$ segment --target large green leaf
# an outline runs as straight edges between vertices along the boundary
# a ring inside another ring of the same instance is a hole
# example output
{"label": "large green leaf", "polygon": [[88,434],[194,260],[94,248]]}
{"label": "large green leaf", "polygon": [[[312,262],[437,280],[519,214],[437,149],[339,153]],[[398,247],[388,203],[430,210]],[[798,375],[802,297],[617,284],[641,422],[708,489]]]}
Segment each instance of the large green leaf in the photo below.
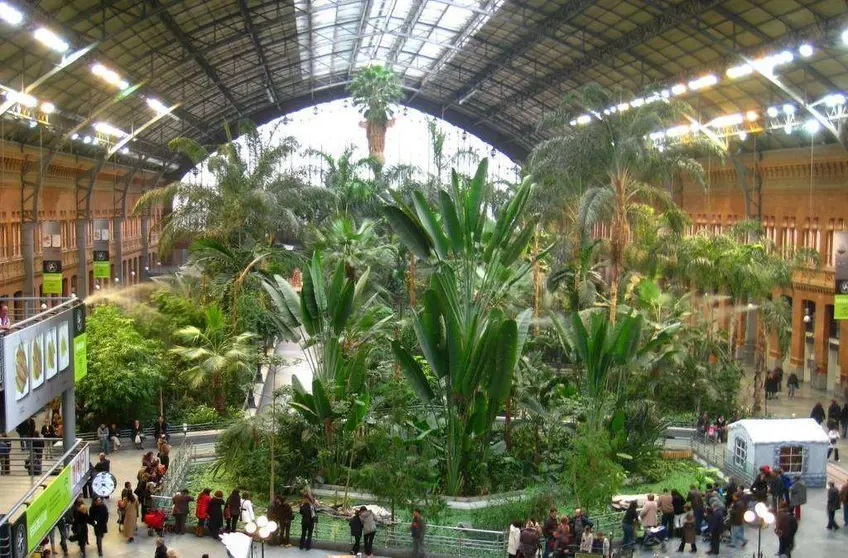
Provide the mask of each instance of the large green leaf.
{"label": "large green leaf", "polygon": [[355,287],[354,283],[348,281],[344,286],[338,298],[338,302],[332,316],[333,330],[336,335],[340,335],[345,328],[353,310],[354,293]]}
{"label": "large green leaf", "polygon": [[514,320],[504,320],[500,326],[497,338],[497,355],[495,359],[495,365],[489,377],[488,390],[490,401],[490,406],[494,412],[506,401],[512,386],[513,373],[519,357],[518,348],[518,326]]}
{"label": "large green leaf", "polygon": [[328,309],[331,315],[334,315],[336,311],[336,306],[339,300],[339,296],[344,288],[345,282],[345,265],[343,260],[339,261],[331,278],[330,287],[327,294],[328,305]]}
{"label": "large green leaf", "polygon": [[487,185],[486,180],[488,168],[488,159],[484,158],[480,162],[468,188],[467,196],[464,210],[466,217],[466,226],[469,238],[474,238],[479,239],[481,230],[485,216],[484,205],[483,203]]}
{"label": "large green leaf", "polygon": [[426,404],[431,403],[434,397],[432,389],[421,367],[409,353],[400,345],[399,341],[395,340],[392,343],[392,348],[395,358],[413,390],[421,401]]}
{"label": "large green leaf", "polygon": [[323,382],[319,378],[314,378],[312,384],[312,388],[315,408],[315,412],[319,419],[323,420],[332,417],[332,407],[327,395]]}
{"label": "large green leaf", "polygon": [[525,251],[535,232],[535,223],[528,226],[514,239],[512,243],[507,246],[501,258],[501,264],[505,266],[511,266]]}
{"label": "large green leaf", "polygon": [[403,211],[397,207],[393,206],[385,206],[383,211],[387,221],[392,229],[398,236],[401,242],[414,254],[418,257],[424,259],[429,258],[431,251],[431,242],[421,225],[413,220]]}
{"label": "large green leaf", "polygon": [[346,390],[347,394],[358,394],[363,387],[366,374],[366,361],[371,348],[363,343],[357,350],[353,357],[349,359],[346,365]]}
{"label": "large green leaf", "polygon": [[324,270],[320,251],[314,251],[310,267],[310,269],[313,286],[313,294],[318,311],[322,314],[327,311],[327,298],[324,281]]}
{"label": "large green leaf", "polygon": [[436,375],[441,378],[448,373],[446,356],[441,346],[442,335],[438,300],[431,288],[424,293],[424,307],[412,321],[413,327],[425,358]]}
{"label": "large green leaf", "polygon": [[439,195],[440,211],[442,218],[442,222],[455,254],[459,255],[464,252],[465,245],[463,233],[456,211],[455,206],[448,193],[441,189]]}
{"label": "large green leaf", "polygon": [[320,332],[321,328],[321,318],[315,298],[315,291],[310,267],[306,266],[303,271],[302,278],[302,285],[300,301],[300,312],[303,325],[308,334],[313,336]]}
{"label": "large green leaf", "polygon": [[429,236],[437,256],[443,260],[447,259],[449,246],[448,241],[435,215],[423,195],[420,191],[413,191],[413,203],[418,217],[423,227]]}

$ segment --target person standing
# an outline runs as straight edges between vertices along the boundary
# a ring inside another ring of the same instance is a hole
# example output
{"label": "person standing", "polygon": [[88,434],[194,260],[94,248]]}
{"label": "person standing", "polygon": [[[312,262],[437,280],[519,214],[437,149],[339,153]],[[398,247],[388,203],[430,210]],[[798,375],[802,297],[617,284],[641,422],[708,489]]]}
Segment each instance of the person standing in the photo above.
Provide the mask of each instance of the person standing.
{"label": "person standing", "polygon": [[175,532],[177,535],[181,535],[185,534],[186,523],[189,510],[189,503],[195,499],[189,495],[186,489],[182,489],[172,497],[173,507],[173,513],[175,520]]}
{"label": "person standing", "polygon": [[744,515],[747,510],[746,504],[740,497],[739,492],[733,496],[733,500],[729,510],[730,518],[731,539],[730,546],[734,548],[739,547],[744,547],[748,542],[744,535],[745,522]]}
{"label": "person standing", "polygon": [[829,405],[827,414],[828,424],[833,423],[838,423],[840,419],[841,413],[841,408],[835,399],[832,399],[830,405]]}
{"label": "person standing", "polygon": [[316,513],[313,505],[308,497],[304,495],[300,507],[299,512],[301,516],[301,534],[299,548],[301,550],[311,550],[312,539],[316,517]]}
{"label": "person standing", "polygon": [[778,555],[782,557],[791,558],[791,552],[794,547],[794,540],[798,524],[794,516],[789,510],[785,502],[781,502],[780,507],[780,512],[777,518],[775,533],[777,534],[779,541]]}
{"label": "person standing", "polygon": [[839,491],[836,487],[834,481],[829,481],[828,485],[829,485],[827,492],[827,506],[828,522],[826,528],[829,530],[836,530],[839,528],[834,519],[835,513],[840,507],[840,502]]}
{"label": "person standing", "polygon": [[287,547],[291,547],[290,534],[291,526],[293,519],[293,510],[291,504],[288,503],[285,498],[282,498],[280,509],[280,526],[281,544]]}
{"label": "person standing", "polygon": [[131,429],[131,436],[134,444],[137,450],[142,450],[144,437],[142,428],[139,420],[137,419],[133,421]]}
{"label": "person standing", "polygon": [[580,538],[579,548],[581,552],[586,553],[591,553],[593,549],[594,540],[594,536],[591,526],[586,526],[583,530],[582,534]]}
{"label": "person standing", "polygon": [[635,543],[635,535],[634,537],[635,526],[638,519],[637,502],[635,499],[631,500],[625,513],[622,522],[623,539],[622,548],[632,548]]}
{"label": "person standing", "polygon": [[839,462],[839,454],[838,445],[839,434],[836,423],[831,421],[829,425],[829,429],[828,433],[829,443],[827,457],[829,460],[833,453],[835,462]]}
{"label": "person standing", "polygon": [[209,530],[213,538],[217,539],[219,538],[219,534],[224,524],[224,515],[223,508],[225,504],[223,498],[223,493],[219,490],[217,490],[212,498],[209,500],[207,509],[208,513],[207,524]]}
{"label": "person standing", "polygon": [[683,537],[682,532],[684,519],[687,513],[685,499],[676,488],[671,490],[671,498],[673,510],[673,527],[675,536]]}
{"label": "person standing", "polygon": [[517,558],[519,548],[521,532],[521,521],[516,519],[510,524],[508,537],[507,552],[509,558]]}
{"label": "person standing", "polygon": [[790,507],[794,513],[796,520],[800,522],[801,516],[801,506],[805,504],[807,500],[807,496],[806,494],[807,488],[805,483],[800,475],[796,475],[792,484],[789,490],[789,503]]}
{"label": "person standing", "polygon": [[49,459],[53,459],[53,442],[56,438],[55,427],[48,421],[44,423],[41,429],[42,438],[44,438],[46,442],[45,445],[45,457]]}
{"label": "person standing", "polygon": [[519,548],[518,555],[522,558],[532,558],[536,556],[540,541],[540,532],[528,523],[521,532],[519,543]]}
{"label": "person standing", "polygon": [[360,545],[363,532],[363,525],[360,516],[360,512],[365,509],[364,505],[360,510],[356,510],[352,517],[350,518],[349,523],[351,537],[354,539],[354,543],[351,549],[350,553],[355,556],[359,554],[360,550]]}
{"label": "person standing", "polygon": [[124,505],[124,511],[123,522],[121,526],[121,532],[128,543],[132,543],[137,529],[137,524],[139,512],[139,505],[138,500],[134,494],[130,493],[123,499]]}
{"label": "person standing", "polygon": [[551,553],[553,544],[552,544],[558,524],[556,508],[551,507],[549,511],[549,516],[546,518],[542,527],[542,534],[544,538],[544,543],[545,545],[543,553],[543,558],[548,558]]}
{"label": "person standing", "polygon": [[840,504],[841,502],[843,513],[843,525],[848,527],[848,481],[840,488],[839,492]]}
{"label": "person standing", "polygon": [[426,532],[426,523],[419,510],[417,508],[413,510],[413,516],[410,529],[412,540],[412,554],[413,558],[419,558],[424,556],[423,543]]}
{"label": "person standing", "polygon": [[78,545],[79,545],[82,557],[86,557],[86,547],[88,543],[88,529],[89,521],[88,510],[80,497],[76,503],[73,515],[72,531]]}
{"label": "person standing", "polygon": [[721,535],[724,528],[724,515],[719,503],[714,503],[711,509],[711,513],[709,518],[710,540],[710,550],[707,554],[719,554],[720,548]]}
{"label": "person standing", "polygon": [[245,524],[254,522],[256,518],[252,501],[251,501],[249,492],[245,492],[242,494],[241,511],[241,519]]}
{"label": "person standing", "polygon": [[0,433],[0,474],[5,475],[10,475],[10,456],[11,444],[6,433]]}
{"label": "person standing", "polygon": [[821,424],[825,421],[826,414],[822,404],[818,401],[814,406],[809,417],[814,419],[817,423]]}
{"label": "person standing", "polygon": [[203,537],[208,517],[208,509],[211,498],[211,489],[205,487],[198,496],[196,502],[196,509],[195,511],[197,519],[197,525],[195,529],[195,533],[197,537]]}
{"label": "person standing", "polygon": [[677,552],[683,552],[686,544],[691,544],[691,552],[697,552],[696,543],[695,522],[694,513],[692,512],[691,505],[687,503],[684,507],[685,514],[682,521],[681,534],[681,541]]}
{"label": "person standing", "polygon": [[154,558],[167,558],[168,554],[168,550],[162,538],[157,538],[155,551]]}
{"label": "person standing", "polygon": [[105,424],[101,423],[97,430],[97,435],[99,442],[102,455],[103,454],[109,454],[109,431]]}
{"label": "person standing", "polygon": [[647,499],[640,512],[639,517],[640,521],[645,529],[656,527],[657,523],[658,507],[654,494],[648,494]]}
{"label": "person standing", "polygon": [[365,555],[369,557],[373,556],[373,544],[377,529],[377,523],[376,516],[364,506],[360,508],[359,515],[363,525],[364,545],[364,549]]}
{"label": "person standing", "polygon": [[108,531],[108,520],[109,516],[108,509],[103,502],[102,498],[98,496],[94,500],[89,512],[89,518],[93,528],[96,540],[96,544],[99,556],[103,556],[102,543],[103,538]]}
{"label": "person standing", "polygon": [[226,528],[227,532],[236,532],[237,524],[241,508],[241,498],[237,488],[232,490],[232,492],[227,501],[227,505],[225,510]]}
{"label": "person standing", "polygon": [[696,485],[690,485],[690,489],[686,500],[691,504],[693,513],[695,520],[695,527],[696,533],[700,533],[704,515],[703,498],[699,489]]}
{"label": "person standing", "polygon": [[163,416],[159,416],[154,426],[154,437],[157,442],[157,444],[160,439],[164,438],[166,442],[169,442],[170,437],[169,430],[169,425],[165,420]]}
{"label": "person standing", "polygon": [[784,500],[784,494],[785,486],[778,469],[776,469],[771,472],[769,479],[769,488],[772,499],[772,509],[773,513],[777,514],[779,510],[778,503]]}
{"label": "person standing", "polygon": [[795,372],[791,372],[789,376],[787,381],[788,395],[789,399],[794,399],[795,393],[799,387],[799,378]]}

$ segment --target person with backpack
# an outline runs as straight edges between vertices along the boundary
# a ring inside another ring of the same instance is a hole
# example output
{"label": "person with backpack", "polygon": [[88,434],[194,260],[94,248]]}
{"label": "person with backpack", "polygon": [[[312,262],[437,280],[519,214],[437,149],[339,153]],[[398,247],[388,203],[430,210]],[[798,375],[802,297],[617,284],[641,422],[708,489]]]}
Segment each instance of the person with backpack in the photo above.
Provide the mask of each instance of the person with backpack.
{"label": "person with backpack", "polygon": [[300,507],[299,512],[301,516],[301,534],[299,548],[301,550],[311,550],[313,532],[317,515],[314,507],[310,499],[304,494]]}
{"label": "person with backpack", "polygon": [[539,533],[533,526],[528,525],[521,531],[519,543],[518,554],[519,558],[535,558],[539,545]]}
{"label": "person with backpack", "polygon": [[795,478],[789,490],[789,506],[794,512],[795,517],[798,522],[801,518],[801,506],[805,504],[807,500],[806,489],[807,491],[806,485],[800,475],[795,475]]}
{"label": "person with backpack", "polygon": [[354,515],[350,518],[349,523],[351,537],[354,537],[354,543],[351,549],[350,553],[355,556],[359,554],[361,538],[362,538],[363,526],[361,518],[359,514],[368,508],[363,507],[359,510],[355,511]]}
{"label": "person with backpack", "polygon": [[775,531],[779,540],[779,544],[778,555],[782,557],[791,558],[791,552],[794,546],[794,539],[798,528],[798,524],[794,515],[790,512],[786,503],[781,501],[780,506],[780,512],[777,519]]}

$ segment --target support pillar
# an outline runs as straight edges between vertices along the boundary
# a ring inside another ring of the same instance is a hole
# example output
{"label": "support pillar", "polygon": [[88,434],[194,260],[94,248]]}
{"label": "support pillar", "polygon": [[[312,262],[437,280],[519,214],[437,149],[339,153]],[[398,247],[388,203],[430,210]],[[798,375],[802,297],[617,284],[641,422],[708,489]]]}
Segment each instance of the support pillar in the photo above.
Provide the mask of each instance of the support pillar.
{"label": "support pillar", "polygon": [[37,223],[34,221],[23,221],[21,229],[21,251],[23,259],[24,273],[23,297],[31,298],[25,301],[25,306],[24,319],[34,315],[36,306],[35,301],[30,299],[39,296],[35,289],[35,234]]}
{"label": "support pillar", "polygon": [[838,359],[840,370],[840,378],[837,380],[843,383],[848,382],[848,321],[841,321],[840,328],[839,346],[838,353]]}
{"label": "support pillar", "polygon": [[88,285],[87,247],[88,219],[77,219],[75,223],[76,229],[77,259],[77,296],[84,300],[90,293],[90,285]]}
{"label": "support pillar", "polygon": [[147,281],[149,278],[149,268],[150,264],[149,259],[149,227],[150,219],[147,214],[142,214],[140,226],[141,226],[141,248],[140,269],[136,271],[139,275],[140,281]]}
{"label": "support pillar", "polygon": [[75,387],[72,386],[62,393],[62,409],[63,431],[63,447],[65,452],[72,447],[76,440],[75,394]]}
{"label": "support pillar", "polygon": [[745,329],[745,333],[743,349],[743,362],[749,365],[754,365],[754,359],[755,347],[757,340],[758,316],[758,312],[746,307],[744,323]]}
{"label": "support pillar", "polygon": [[790,363],[792,370],[798,374],[799,378],[807,379],[804,374],[805,366],[804,360],[806,337],[805,325],[803,320],[804,314],[804,300],[799,296],[793,297],[792,312],[792,333],[790,349]]}
{"label": "support pillar", "polygon": [[112,230],[114,260],[113,275],[111,279],[117,279],[118,285],[115,286],[119,287],[124,286],[125,279],[123,275],[123,252],[122,231],[123,217],[115,217],[113,220],[113,232]]}
{"label": "support pillar", "polygon": [[[829,324],[827,318],[826,307],[822,299],[817,299],[814,318],[815,322],[813,337],[813,348],[816,364],[826,375],[828,368],[829,344]],[[821,390],[826,388],[826,383],[823,383]]]}

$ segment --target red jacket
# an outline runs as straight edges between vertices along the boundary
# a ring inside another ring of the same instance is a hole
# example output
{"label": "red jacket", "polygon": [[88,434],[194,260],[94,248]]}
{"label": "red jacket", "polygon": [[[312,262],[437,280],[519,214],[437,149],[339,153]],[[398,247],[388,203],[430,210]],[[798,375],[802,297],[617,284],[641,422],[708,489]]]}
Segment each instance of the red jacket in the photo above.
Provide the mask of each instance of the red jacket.
{"label": "red jacket", "polygon": [[208,508],[211,497],[209,494],[205,494],[201,493],[198,497],[196,504],[196,515],[198,519],[207,519],[208,515]]}

